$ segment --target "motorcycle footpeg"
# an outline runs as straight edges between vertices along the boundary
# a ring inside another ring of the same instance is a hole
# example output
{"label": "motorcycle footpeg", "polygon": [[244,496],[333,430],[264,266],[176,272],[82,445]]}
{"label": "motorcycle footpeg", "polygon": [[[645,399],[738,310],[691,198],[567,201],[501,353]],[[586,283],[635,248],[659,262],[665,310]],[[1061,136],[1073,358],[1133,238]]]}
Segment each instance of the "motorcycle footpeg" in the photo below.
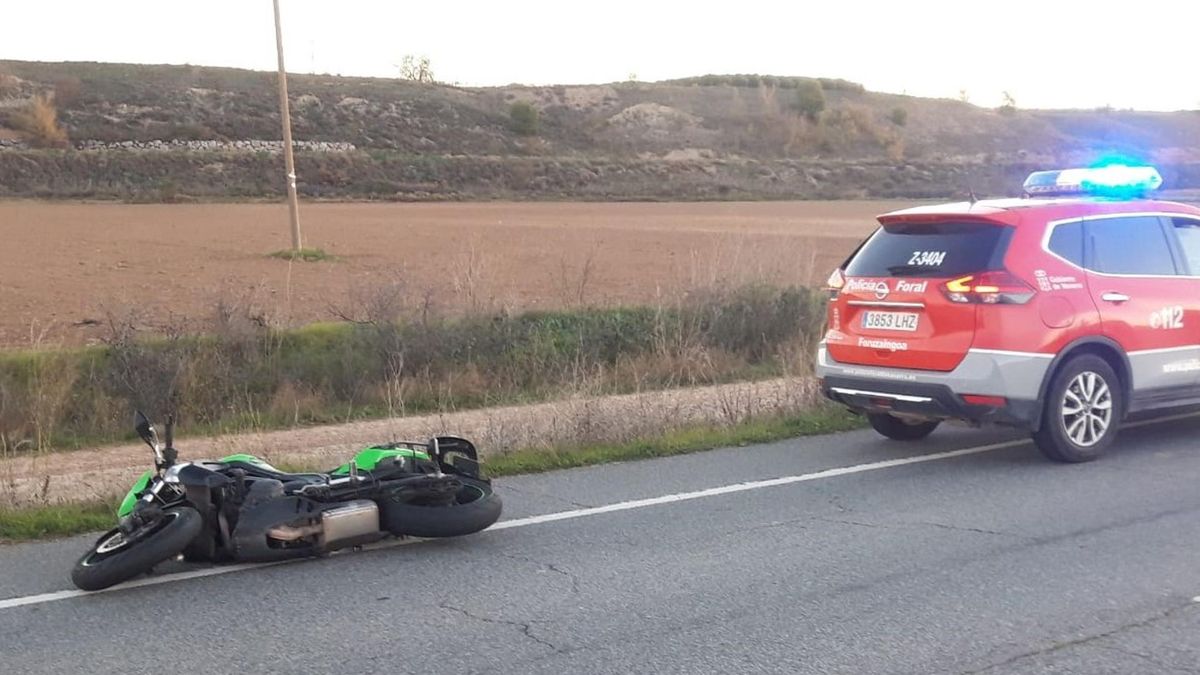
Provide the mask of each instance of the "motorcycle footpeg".
{"label": "motorcycle footpeg", "polygon": [[306,497],[319,498],[327,497],[331,492],[331,486],[321,483],[311,483],[301,487],[293,493]]}

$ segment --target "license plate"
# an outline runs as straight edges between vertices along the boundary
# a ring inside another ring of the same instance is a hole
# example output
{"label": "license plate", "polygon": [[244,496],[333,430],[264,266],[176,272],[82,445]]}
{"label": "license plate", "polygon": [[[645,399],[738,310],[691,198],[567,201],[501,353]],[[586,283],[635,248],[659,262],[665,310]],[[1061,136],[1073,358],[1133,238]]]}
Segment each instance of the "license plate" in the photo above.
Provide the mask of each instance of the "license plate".
{"label": "license plate", "polygon": [[862,328],[867,329],[913,332],[917,330],[920,314],[907,312],[890,312],[868,311],[863,313],[862,320]]}

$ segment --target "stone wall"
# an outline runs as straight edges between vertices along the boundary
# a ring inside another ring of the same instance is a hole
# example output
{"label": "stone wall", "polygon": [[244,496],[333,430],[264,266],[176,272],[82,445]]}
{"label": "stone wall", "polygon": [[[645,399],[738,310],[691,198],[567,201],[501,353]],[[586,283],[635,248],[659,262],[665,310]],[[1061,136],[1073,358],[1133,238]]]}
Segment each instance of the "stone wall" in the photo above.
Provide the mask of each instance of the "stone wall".
{"label": "stone wall", "polygon": [[[161,140],[108,142],[93,140],[85,140],[72,143],[76,150],[136,150],[159,151],[204,151],[208,152],[231,151],[281,153],[283,148],[283,142],[278,140],[244,140],[228,141],[206,140]],[[357,149],[354,143],[298,140],[292,144],[296,151],[318,152],[351,152]],[[12,139],[0,139],[0,150],[29,149],[29,145],[23,141]]]}

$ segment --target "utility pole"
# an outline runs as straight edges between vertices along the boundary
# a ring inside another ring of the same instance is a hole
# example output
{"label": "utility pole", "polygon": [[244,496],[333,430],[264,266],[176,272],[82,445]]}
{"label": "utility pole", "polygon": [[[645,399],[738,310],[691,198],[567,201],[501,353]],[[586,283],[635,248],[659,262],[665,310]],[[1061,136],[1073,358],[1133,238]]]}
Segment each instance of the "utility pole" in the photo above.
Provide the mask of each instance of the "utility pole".
{"label": "utility pole", "polygon": [[273,0],[278,62],[278,81],[282,130],[290,218],[292,249],[298,252],[302,247],[299,218],[295,168],[294,164],[289,107],[280,15],[279,0]]}

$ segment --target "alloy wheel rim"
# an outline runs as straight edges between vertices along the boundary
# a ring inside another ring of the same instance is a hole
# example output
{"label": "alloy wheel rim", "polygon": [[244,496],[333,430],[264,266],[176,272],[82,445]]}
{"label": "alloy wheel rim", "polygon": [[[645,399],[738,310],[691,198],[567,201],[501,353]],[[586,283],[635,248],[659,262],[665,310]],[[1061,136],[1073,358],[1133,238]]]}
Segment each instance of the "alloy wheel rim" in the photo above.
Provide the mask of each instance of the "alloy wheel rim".
{"label": "alloy wheel rim", "polygon": [[117,531],[102,541],[96,546],[92,556],[103,556],[123,549],[134,543],[152,531],[156,531],[179,516],[178,511],[168,511],[157,521],[145,525],[127,536],[122,531]]}
{"label": "alloy wheel rim", "polygon": [[1071,381],[1064,392],[1060,407],[1063,428],[1068,438],[1076,445],[1082,447],[1092,447],[1104,438],[1111,424],[1113,409],[1111,390],[1104,378],[1092,371],[1085,371],[1076,375]]}
{"label": "alloy wheel rim", "polygon": [[97,546],[95,550],[96,554],[106,554],[124,547],[128,542],[125,536],[122,532],[116,532]]}

